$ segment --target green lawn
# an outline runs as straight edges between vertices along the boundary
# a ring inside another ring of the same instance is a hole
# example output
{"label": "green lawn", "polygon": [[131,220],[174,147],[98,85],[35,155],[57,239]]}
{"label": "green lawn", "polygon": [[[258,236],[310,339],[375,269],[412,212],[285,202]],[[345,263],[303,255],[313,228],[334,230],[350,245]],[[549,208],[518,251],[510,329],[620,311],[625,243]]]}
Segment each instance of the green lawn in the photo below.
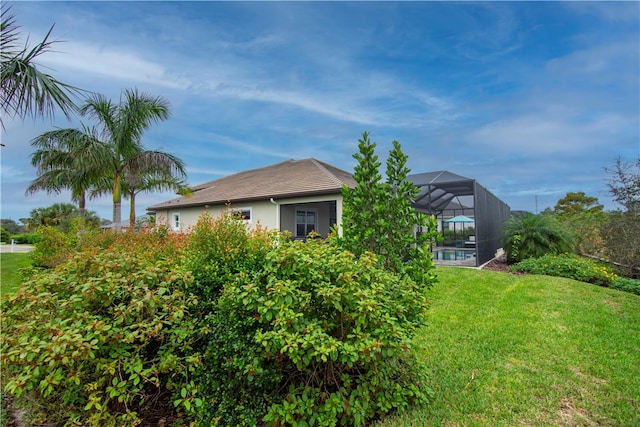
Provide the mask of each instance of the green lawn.
{"label": "green lawn", "polygon": [[377,427],[410,426],[597,426],[640,426],[640,296],[565,279],[543,276],[516,276],[497,272],[450,268],[439,268],[440,283],[433,288],[430,322],[416,342],[425,363],[432,368],[432,387],[436,395],[431,405],[378,423]]}
{"label": "green lawn", "polygon": [[0,296],[9,293],[14,292],[20,283],[20,276],[18,272],[19,268],[27,267],[31,265],[29,253],[0,253]]}

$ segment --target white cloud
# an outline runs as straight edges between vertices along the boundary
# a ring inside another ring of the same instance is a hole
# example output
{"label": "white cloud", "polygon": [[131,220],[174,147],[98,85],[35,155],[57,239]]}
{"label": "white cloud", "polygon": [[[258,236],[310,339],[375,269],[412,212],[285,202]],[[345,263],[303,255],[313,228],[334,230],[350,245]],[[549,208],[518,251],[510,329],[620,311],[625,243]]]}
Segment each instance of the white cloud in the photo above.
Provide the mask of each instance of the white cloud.
{"label": "white cloud", "polygon": [[65,54],[49,54],[42,63],[60,73],[80,73],[94,77],[131,81],[138,81],[172,89],[185,89],[189,83],[168,74],[166,69],[163,65],[146,60],[138,53],[119,50],[108,47],[102,47],[86,43],[74,42],[65,44]]}

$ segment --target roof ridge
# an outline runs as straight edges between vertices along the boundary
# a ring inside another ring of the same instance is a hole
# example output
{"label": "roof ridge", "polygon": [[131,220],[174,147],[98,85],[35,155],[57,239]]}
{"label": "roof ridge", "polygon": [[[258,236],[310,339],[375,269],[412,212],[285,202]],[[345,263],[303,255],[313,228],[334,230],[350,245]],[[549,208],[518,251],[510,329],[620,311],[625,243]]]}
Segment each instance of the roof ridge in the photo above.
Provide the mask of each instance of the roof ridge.
{"label": "roof ridge", "polygon": [[343,183],[336,175],[329,171],[326,164],[314,158],[310,158],[311,162],[329,177],[331,181],[332,181],[336,184],[341,186]]}

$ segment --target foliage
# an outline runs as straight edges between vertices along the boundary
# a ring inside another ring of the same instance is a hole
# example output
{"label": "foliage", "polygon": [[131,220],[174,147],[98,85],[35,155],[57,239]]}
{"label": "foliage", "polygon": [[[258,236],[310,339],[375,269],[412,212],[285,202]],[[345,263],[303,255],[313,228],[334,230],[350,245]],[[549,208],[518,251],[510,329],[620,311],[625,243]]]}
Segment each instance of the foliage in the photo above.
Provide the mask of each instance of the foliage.
{"label": "foliage", "polygon": [[202,383],[208,387],[200,394],[215,396],[203,406],[204,414],[226,425],[256,425],[266,410],[264,421],[271,425],[361,425],[394,409],[406,408],[409,404],[424,401],[427,393],[423,370],[416,365],[409,347],[410,339],[423,321],[427,306],[426,289],[406,276],[399,276],[380,268],[374,254],[366,253],[358,258],[329,239],[329,243],[314,239],[303,242],[282,241],[267,253],[264,262],[255,265],[253,271],[243,272],[224,286],[214,314],[208,318],[212,332],[205,361],[208,373]]}
{"label": "foliage", "polygon": [[562,254],[560,255],[547,255],[536,258],[527,258],[509,267],[514,271],[569,278],[602,286],[609,286],[617,276],[611,268],[601,263],[573,254]]}
{"label": "foliage", "polygon": [[604,243],[602,238],[601,227],[606,218],[603,208],[596,197],[587,196],[584,192],[568,192],[564,197],[558,200],[553,210],[544,211],[550,215],[554,215],[561,225],[571,233],[574,237],[574,250],[578,253],[599,256],[604,255]]}
{"label": "foliage", "polygon": [[24,227],[20,225],[15,221],[11,219],[0,219],[0,227],[4,228],[7,231],[11,234],[17,234],[23,232]]}
{"label": "foliage", "polygon": [[11,236],[9,232],[3,228],[0,227],[0,242],[6,243],[11,241]]}
{"label": "foliage", "polygon": [[609,259],[622,265],[625,270],[625,274],[631,277],[640,276],[640,157],[633,164],[627,163],[618,158],[614,167],[605,169],[610,175],[608,184],[609,192],[614,200],[624,208],[618,211],[609,213],[602,230],[606,248],[606,254]]}
{"label": "foliage", "polygon": [[28,409],[35,422],[49,422],[68,425],[137,425],[143,419],[147,409],[155,405],[171,406],[171,401],[188,411],[201,402],[194,396],[190,373],[199,362],[198,355],[192,352],[192,340],[198,335],[190,316],[196,300],[183,292],[192,277],[175,265],[182,251],[181,246],[168,240],[164,242],[149,234],[115,239],[107,250],[92,249],[78,253],[54,270],[39,274],[21,286],[16,294],[2,301],[3,331],[0,342],[4,388],[18,406]]}
{"label": "foliage", "polygon": [[602,227],[602,235],[605,242],[607,258],[620,264],[624,274],[630,277],[640,276],[640,211],[636,212],[630,211],[616,211],[607,213],[607,218]]}
{"label": "foliage", "polygon": [[513,262],[518,262],[531,257],[536,258],[548,254],[558,254],[573,251],[574,236],[569,231],[564,229],[554,218],[546,215],[535,215],[528,212],[518,216],[511,216],[503,228],[503,242],[508,259]]}
{"label": "foliage", "polygon": [[80,110],[83,115],[96,120],[99,126],[97,133],[78,131],[91,141],[90,150],[97,155],[92,165],[105,179],[98,181],[96,192],[106,191],[112,193],[113,205],[113,220],[116,232],[120,229],[121,217],[121,203],[124,181],[133,177],[139,177],[149,171],[156,171],[184,177],[186,173],[184,163],[174,155],[158,150],[146,150],[141,141],[143,133],[152,125],[169,117],[169,105],[166,99],[127,89],[123,92],[120,103],[115,104],[102,95],[96,94],[88,98]]}
{"label": "foliage", "polygon": [[635,295],[640,295],[640,279],[633,279],[619,276],[614,279],[609,285],[610,288],[632,293],[637,294]]}
{"label": "foliage", "polygon": [[605,169],[609,176],[607,186],[611,195],[615,201],[623,207],[627,211],[631,211],[636,212],[640,211],[640,156],[633,163],[625,162],[619,157],[613,166]]}
{"label": "foliage", "polygon": [[49,40],[53,26],[49,30],[42,41],[31,48],[19,46],[20,29],[9,7],[3,7],[0,19],[0,82],[1,86],[0,97],[0,123],[4,127],[3,118],[15,116],[22,118],[33,116],[53,117],[57,107],[69,118],[76,107],[71,98],[79,93],[79,89],[59,81],[44,72],[36,66],[37,59],[43,54],[52,50],[52,46],[55,42]]}
{"label": "foliage", "polygon": [[254,358],[264,357],[264,350],[259,347],[255,340],[254,319],[244,310],[218,303],[223,288],[231,286],[238,278],[261,268],[271,247],[281,239],[276,233],[257,227],[249,230],[244,222],[236,220],[231,210],[227,210],[222,216],[214,219],[208,212],[200,217],[189,238],[185,267],[192,273],[194,281],[189,285],[189,292],[198,298],[198,321],[202,323],[203,337],[198,347],[203,355],[203,364],[196,376],[200,396],[208,396],[198,414],[199,421],[204,425],[215,425],[217,421],[225,425],[256,425],[268,408],[265,397],[273,394],[278,385],[279,377],[273,377],[273,372],[263,368],[249,377],[242,368],[252,362]]}
{"label": "foliage", "polygon": [[[385,267],[395,272],[408,272],[428,286],[433,280],[431,254],[425,247],[437,238],[437,225],[434,217],[424,215],[412,207],[411,202],[417,195],[418,189],[406,179],[410,171],[406,164],[407,158],[397,141],[393,141],[393,148],[389,153],[386,171],[387,180],[383,182],[378,168],[381,164],[375,152],[376,143],[370,141],[368,133],[364,132],[359,142],[359,152],[352,155],[358,162],[353,175],[357,184],[355,188],[342,187],[343,205],[343,237],[340,241],[341,245],[358,256],[368,251],[377,254]],[[422,233],[415,233],[419,228]]]}
{"label": "foliage", "polygon": [[77,218],[82,217],[87,227],[99,227],[100,220],[95,212],[91,211],[86,211],[83,216],[77,207],[69,203],[55,203],[50,206],[32,209],[29,218],[24,219],[27,230],[36,231],[38,227],[45,226],[54,227],[59,230],[66,233],[72,228],[72,224]]}
{"label": "foliage", "polygon": [[41,226],[36,230],[37,241],[34,249],[31,253],[32,264],[37,267],[53,268],[62,263],[72,254],[73,248],[66,234],[53,227],[47,226]]}
{"label": "foliage", "polygon": [[260,228],[249,230],[230,213],[214,220],[208,213],[202,216],[193,230],[185,263],[195,279],[188,289],[198,297],[202,330],[207,332],[202,342],[203,365],[195,379],[200,396],[208,396],[198,414],[198,421],[204,425],[257,425],[263,421],[271,425],[306,423],[321,425],[361,425],[388,412],[426,399],[428,390],[424,382],[424,371],[416,363],[409,347],[410,339],[424,320],[427,305],[425,284],[382,268],[376,256],[367,252],[358,257],[336,244],[334,235],[327,240],[310,239],[306,242],[293,241]]}
{"label": "foliage", "polygon": [[568,192],[563,198],[559,199],[554,208],[554,213],[561,217],[573,217],[580,216],[583,214],[598,214],[603,212],[603,205],[601,205],[596,197],[587,196],[584,192]]}
{"label": "foliage", "polygon": [[33,245],[37,243],[40,237],[37,233],[23,233],[19,234],[13,235],[11,237],[17,245],[18,244],[29,244]]}

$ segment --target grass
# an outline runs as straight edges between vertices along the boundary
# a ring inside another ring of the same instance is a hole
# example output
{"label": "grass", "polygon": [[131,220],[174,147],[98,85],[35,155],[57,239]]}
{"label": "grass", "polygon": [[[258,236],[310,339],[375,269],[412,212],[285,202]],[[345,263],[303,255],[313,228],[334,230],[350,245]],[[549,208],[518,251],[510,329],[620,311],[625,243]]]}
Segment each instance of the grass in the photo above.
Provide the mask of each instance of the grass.
{"label": "grass", "polygon": [[20,284],[21,279],[18,270],[21,268],[30,266],[31,264],[29,253],[0,253],[0,296],[14,292]]}
{"label": "grass", "polygon": [[543,276],[516,276],[500,272],[450,268],[439,268],[440,283],[433,288],[430,323],[415,342],[426,365],[431,366],[434,400],[430,405],[385,420],[375,425],[379,427],[414,426],[594,426],[598,425],[617,426],[640,425],[640,297],[630,294],[568,279]]}

